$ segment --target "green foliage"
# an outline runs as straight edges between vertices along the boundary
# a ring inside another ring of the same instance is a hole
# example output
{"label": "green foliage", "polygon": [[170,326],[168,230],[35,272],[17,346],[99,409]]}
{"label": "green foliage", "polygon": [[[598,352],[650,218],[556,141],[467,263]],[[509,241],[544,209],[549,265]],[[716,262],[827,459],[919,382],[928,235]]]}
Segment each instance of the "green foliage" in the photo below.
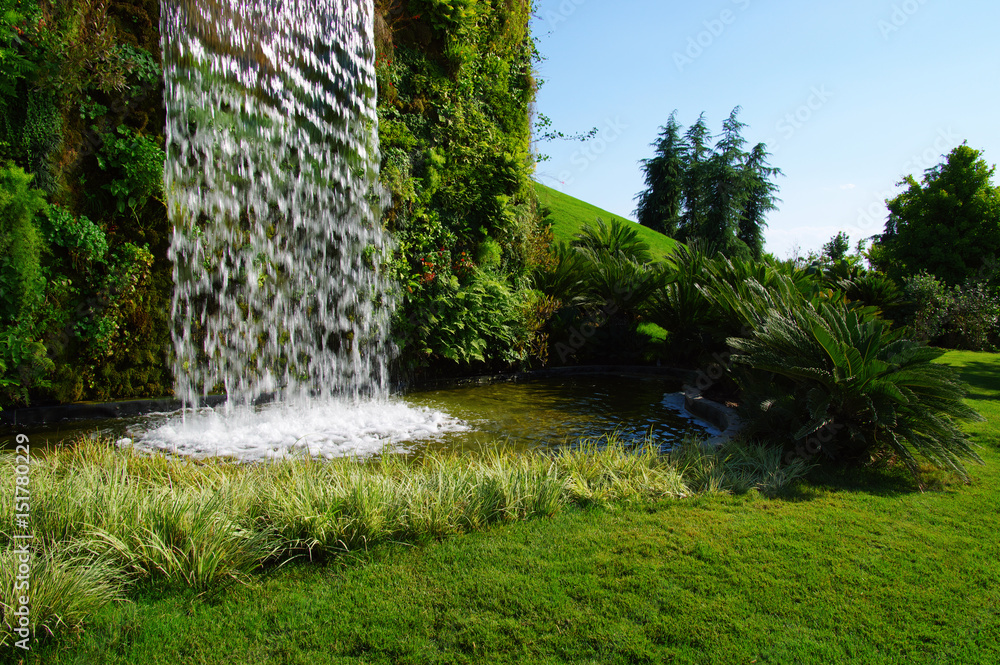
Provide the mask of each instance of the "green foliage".
{"label": "green foliage", "polygon": [[525,289],[531,262],[544,255],[545,234],[538,223],[530,180],[530,128],[528,106],[534,94],[531,66],[534,48],[528,32],[529,8],[526,4],[486,0],[418,0],[377,3],[379,118],[382,181],[394,196],[383,220],[398,242],[399,250],[390,268],[407,289],[395,327],[405,366],[422,372],[440,363],[454,371],[454,363],[485,363],[497,367],[524,360],[532,333],[524,318],[532,298]]}
{"label": "green foliage", "polygon": [[737,119],[740,108],[736,107],[723,125],[723,131],[714,147],[708,144],[711,137],[703,115],[684,134],[673,112],[655,144],[656,156],[642,161],[646,188],[638,197],[637,218],[641,224],[674,237],[682,242],[699,238],[715,250],[731,256],[743,253],[759,259],[763,250],[763,231],[766,214],[775,208],[777,187],[771,180],[782,172],[768,164],[766,146],[760,143],[747,153],[742,131],[746,125]]}
{"label": "green foliage", "polygon": [[987,165],[980,152],[964,144],[951,151],[944,162],[926,171],[920,183],[911,174],[898,184],[909,186],[907,190],[887,202],[890,215],[875,252],[880,268],[897,279],[926,271],[949,285],[959,285],[970,279],[979,280],[990,277],[991,264],[996,260],[996,249],[1000,244],[1000,189],[990,184],[995,168]]}
{"label": "green foliage", "polygon": [[488,271],[470,268],[471,273],[462,283],[441,261],[447,261],[443,252],[436,257],[438,263],[428,262],[424,281],[416,285],[407,296],[408,310],[415,314],[399,326],[405,343],[412,346],[427,359],[440,358],[466,365],[473,362],[497,361],[510,364],[524,360],[525,329],[523,319],[523,295],[516,292],[497,275]]}
{"label": "green foliage", "polygon": [[67,108],[88,89],[108,93],[124,90],[129,67],[138,64],[122,56],[130,52],[122,50],[116,25],[108,11],[106,0],[41,0],[41,16],[35,33],[40,53],[36,56],[39,62],[39,76],[43,85],[59,94]]}
{"label": "green foliage", "polygon": [[932,362],[944,353],[906,339],[886,322],[866,312],[847,308],[843,303],[813,303],[806,300],[786,277],[770,288],[752,281],[739,293],[725,287],[712,290],[713,299],[732,310],[742,312],[750,333],[727,340],[734,352],[730,360],[743,371],[737,373],[752,423],[760,431],[805,455],[821,453],[834,462],[870,462],[876,455],[895,454],[919,480],[919,456],[938,468],[952,470],[968,481],[963,461],[981,461],[956,421],[982,418],[962,401],[966,390],[953,369]]}
{"label": "green foliage", "polygon": [[45,215],[45,222],[41,226],[42,235],[51,247],[60,247],[67,250],[75,268],[94,262],[103,262],[108,250],[108,243],[106,235],[98,226],[85,216],[75,216],[61,206],[49,205]]}
{"label": "green foliage", "polygon": [[27,20],[38,8],[33,4],[19,0],[0,0],[0,98],[14,95],[17,82],[31,74],[36,66],[25,54],[24,34]]}
{"label": "green foliage", "polygon": [[640,238],[638,231],[630,224],[612,218],[611,223],[606,223],[598,216],[594,225],[588,224],[583,225],[572,241],[571,245],[591,254],[598,254],[602,252],[613,254],[621,253],[630,261],[643,265],[652,261],[649,244]]}
{"label": "green foliage", "polygon": [[149,310],[166,308],[152,275],[154,258],[149,249],[125,242],[112,247],[104,231],[85,216],[76,216],[59,205],[47,205],[41,191],[30,189],[31,177],[15,166],[0,169],[0,271],[0,406],[28,403],[39,395],[70,402],[85,397],[137,396],[163,394],[166,327],[157,330]]}
{"label": "green foliage", "polygon": [[850,248],[849,236],[845,232],[841,231],[836,234],[831,240],[823,245],[823,257],[830,262],[835,263],[845,259]]}
{"label": "green foliage", "polygon": [[116,133],[107,135],[103,147],[97,156],[98,166],[116,176],[103,187],[115,197],[118,213],[124,213],[130,210],[135,218],[139,219],[139,214],[150,199],[162,202],[163,196],[163,174],[165,154],[155,139],[137,133],[129,127],[119,126]]}
{"label": "green foliage", "polygon": [[[85,621],[106,605],[122,599],[121,591],[129,582],[120,568],[111,563],[107,557],[97,556],[80,548],[63,544],[33,555],[29,564],[32,633],[37,636],[72,633],[80,630]],[[17,591],[17,574],[19,564],[23,562],[15,548],[0,552],[0,562],[4,567],[0,571],[0,603],[6,610],[7,620],[0,627],[0,645],[13,651],[13,642],[22,639],[12,631],[11,611],[21,606],[20,598],[24,596],[24,590]]]}
{"label": "green foliage", "polygon": [[41,192],[30,187],[32,177],[16,166],[5,165],[0,168],[0,403],[26,403],[31,389],[48,386],[47,375],[53,365],[40,338],[42,329],[39,322],[45,291],[45,283],[41,260],[44,243],[35,224],[35,216],[47,206]]}
{"label": "green foliage", "polygon": [[0,0],[0,162],[11,161],[33,177],[38,213],[14,235],[38,240],[3,246],[4,268],[33,276],[15,289],[5,273],[1,301],[16,290],[19,301],[31,304],[18,319],[5,308],[0,323],[0,407],[41,399],[69,400],[164,395],[173,383],[165,366],[169,327],[169,265],[165,259],[168,230],[163,206],[152,203],[162,198],[163,155],[158,145],[161,122],[158,11],[157,0]]}
{"label": "green foliage", "polygon": [[51,163],[54,155],[62,145],[63,122],[52,92],[46,89],[38,89],[26,81],[20,81],[15,95],[0,98],[0,158],[10,158],[33,175],[35,186],[50,194],[55,190],[55,180]]}
{"label": "green foliage", "polygon": [[977,351],[992,350],[1000,330],[1000,297],[996,288],[983,283],[968,282],[963,286],[948,287],[932,275],[922,272],[906,279],[904,292],[903,323],[908,325],[917,339],[944,347]]}
{"label": "green foliage", "polygon": [[534,286],[553,301],[553,317],[547,327],[548,337],[563,363],[572,357],[575,361],[615,358],[621,360],[636,360],[642,345],[637,329],[650,297],[663,286],[663,270],[652,262],[652,254],[634,224],[612,218],[609,224],[598,218],[593,225],[584,224],[570,244],[560,243],[555,246],[550,261],[538,268],[533,279]]}
{"label": "green foliage", "polygon": [[40,261],[43,244],[34,222],[35,215],[46,207],[45,197],[40,191],[31,188],[32,177],[18,167],[7,165],[0,167],[0,279],[0,320],[10,321],[28,313],[37,305],[44,291],[44,284]]}

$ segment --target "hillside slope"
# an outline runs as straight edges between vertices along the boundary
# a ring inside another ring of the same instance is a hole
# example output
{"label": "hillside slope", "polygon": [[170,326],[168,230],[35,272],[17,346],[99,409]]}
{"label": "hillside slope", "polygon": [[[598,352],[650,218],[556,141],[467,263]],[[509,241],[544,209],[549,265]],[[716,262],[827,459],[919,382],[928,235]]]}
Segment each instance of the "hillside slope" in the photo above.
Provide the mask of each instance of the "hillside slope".
{"label": "hillside slope", "polygon": [[[606,222],[613,218],[628,221],[625,217],[602,209],[539,183],[534,184],[546,221],[551,224],[556,241],[569,242],[584,224],[593,224],[598,216]],[[664,235],[633,222],[641,238],[649,244],[654,256],[665,257],[673,251],[676,241]]]}

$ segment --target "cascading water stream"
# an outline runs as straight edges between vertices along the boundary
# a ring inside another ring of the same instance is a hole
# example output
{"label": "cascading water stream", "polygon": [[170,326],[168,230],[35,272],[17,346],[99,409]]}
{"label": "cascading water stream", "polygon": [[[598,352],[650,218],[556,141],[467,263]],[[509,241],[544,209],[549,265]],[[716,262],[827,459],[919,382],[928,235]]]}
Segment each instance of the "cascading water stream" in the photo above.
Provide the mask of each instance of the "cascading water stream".
{"label": "cascading water stream", "polygon": [[173,305],[176,391],[188,404],[221,387],[233,405],[244,404],[272,393],[280,401],[336,395],[383,396],[387,359],[386,325],[391,303],[376,264],[386,242],[377,219],[379,209],[377,125],[371,0],[167,0],[162,14],[167,121],[167,165],[165,176],[169,215],[175,227],[171,250],[176,284]]}
{"label": "cascading water stream", "polygon": [[[165,173],[168,213],[175,228],[169,255],[174,265],[173,333],[176,394],[191,406],[210,393],[223,390],[229,399],[221,413],[203,410],[136,435],[137,445],[197,455],[280,458],[296,447],[327,456],[376,450],[394,442],[432,435],[461,426],[443,414],[391,401],[387,397],[388,323],[395,299],[378,267],[390,244],[379,223],[383,195],[378,185],[378,155],[372,0],[163,0],[161,15],[164,60],[167,158]],[[262,410],[251,405],[263,397],[271,403]]]}

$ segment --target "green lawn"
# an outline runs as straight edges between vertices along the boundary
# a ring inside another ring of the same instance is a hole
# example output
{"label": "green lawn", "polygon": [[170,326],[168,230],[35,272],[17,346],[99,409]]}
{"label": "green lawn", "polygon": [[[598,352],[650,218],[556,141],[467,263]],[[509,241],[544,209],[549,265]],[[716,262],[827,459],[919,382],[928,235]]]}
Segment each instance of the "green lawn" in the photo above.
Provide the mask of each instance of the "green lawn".
{"label": "green lawn", "polygon": [[904,471],[871,471],[820,475],[788,496],[772,500],[755,494],[635,503],[610,510],[566,510],[551,519],[508,524],[485,531],[415,546],[383,546],[324,565],[296,563],[210,597],[150,588],[129,603],[110,606],[95,617],[82,637],[41,646],[25,661],[36,663],[528,663],[1000,663],[1000,355],[952,352],[942,359],[960,368],[971,385],[971,401],[988,419],[968,426],[988,465],[970,469],[975,481],[967,487],[940,477],[932,490],[920,494]]}
{"label": "green lawn", "polygon": [[[546,219],[552,226],[555,239],[569,242],[584,224],[593,224],[598,216],[606,222],[613,218],[625,221],[625,216],[612,213],[536,182],[535,187],[540,203],[548,212]],[[641,238],[649,244],[655,257],[664,257],[671,253],[676,244],[674,240],[650,229],[634,224]]]}

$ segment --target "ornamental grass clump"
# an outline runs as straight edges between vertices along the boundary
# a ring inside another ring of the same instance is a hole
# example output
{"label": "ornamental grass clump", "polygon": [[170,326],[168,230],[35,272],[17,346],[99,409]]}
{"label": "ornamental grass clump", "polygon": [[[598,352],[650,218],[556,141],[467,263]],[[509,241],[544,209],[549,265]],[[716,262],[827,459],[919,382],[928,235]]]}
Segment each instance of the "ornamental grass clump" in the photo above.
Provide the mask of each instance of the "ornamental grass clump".
{"label": "ornamental grass clump", "polygon": [[[21,597],[30,598],[27,613],[31,638],[80,629],[86,617],[98,611],[107,604],[123,598],[123,591],[129,580],[123,569],[110,558],[85,551],[79,544],[61,545],[38,552],[31,552],[27,574],[18,579],[23,558],[22,553],[13,544],[0,554],[0,647],[9,647],[16,641],[23,639],[23,633],[14,632],[22,627],[20,619]],[[30,587],[19,584],[26,579]]]}

